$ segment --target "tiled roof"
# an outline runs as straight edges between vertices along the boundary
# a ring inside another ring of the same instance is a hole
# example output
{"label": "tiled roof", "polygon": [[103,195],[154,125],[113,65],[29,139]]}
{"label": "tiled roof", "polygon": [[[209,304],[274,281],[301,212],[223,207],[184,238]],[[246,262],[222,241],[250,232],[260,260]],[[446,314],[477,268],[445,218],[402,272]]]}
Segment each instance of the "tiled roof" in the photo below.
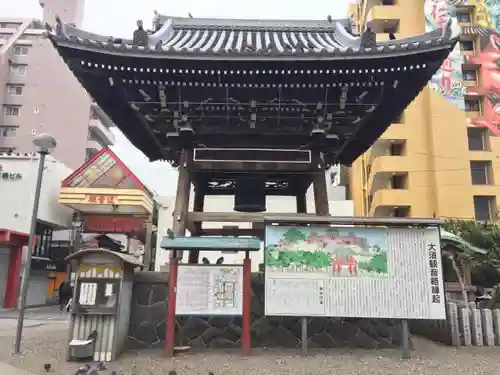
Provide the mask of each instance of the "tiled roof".
{"label": "tiled roof", "polygon": [[148,54],[181,58],[185,57],[236,58],[245,59],[255,57],[262,58],[269,57],[289,58],[306,57],[334,59],[343,58],[347,55],[357,55],[369,57],[379,54],[405,52],[439,48],[454,43],[460,35],[460,28],[453,18],[445,28],[417,36],[373,44],[364,42],[364,35],[356,37],[351,34],[348,20],[312,21],[233,20],[184,18],[172,18],[163,17],[160,29],[148,36],[146,45],[134,45],[132,40],[120,39],[89,33],[59,21],[54,32],[50,31],[49,36],[56,46],[69,46],[82,49],[103,49],[116,54]]}

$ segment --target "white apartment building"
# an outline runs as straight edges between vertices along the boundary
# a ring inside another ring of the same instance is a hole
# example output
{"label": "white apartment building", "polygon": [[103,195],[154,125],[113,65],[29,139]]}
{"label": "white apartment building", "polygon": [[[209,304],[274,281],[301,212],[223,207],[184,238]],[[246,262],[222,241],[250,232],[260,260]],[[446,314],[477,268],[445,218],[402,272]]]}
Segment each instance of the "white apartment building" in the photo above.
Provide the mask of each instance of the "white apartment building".
{"label": "white apartment building", "polygon": [[56,14],[67,22],[73,22],[77,27],[82,21],[84,0],[45,0],[39,4],[43,7],[43,21],[0,17],[0,152],[33,152],[32,137],[38,133],[51,133],[59,144],[53,156],[71,168],[77,168],[103,147],[114,145],[115,139],[109,128],[114,124],[95,104],[62,60],[48,39],[44,38],[45,24],[54,25]]}

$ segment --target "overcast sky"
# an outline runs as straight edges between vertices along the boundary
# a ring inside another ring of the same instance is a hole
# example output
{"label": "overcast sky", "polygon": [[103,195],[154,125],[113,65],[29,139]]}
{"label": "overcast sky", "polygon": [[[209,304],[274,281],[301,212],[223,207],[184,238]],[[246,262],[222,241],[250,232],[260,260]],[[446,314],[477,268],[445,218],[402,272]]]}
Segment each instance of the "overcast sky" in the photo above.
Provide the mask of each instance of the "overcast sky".
{"label": "overcast sky", "polygon": [[[187,16],[189,12],[195,17],[243,18],[304,19],[325,19],[329,14],[334,18],[342,18],[346,16],[347,7],[351,0],[253,0],[249,1],[227,0],[185,0],[177,1],[155,0],[79,0],[85,2],[85,7],[83,28],[89,31],[116,37],[126,37],[131,38],[137,19],[143,19],[146,27],[150,27],[154,9],[163,14],[177,16]],[[114,149],[120,157],[144,183],[160,195],[175,195],[176,172],[164,162],[150,163],[142,153],[133,147],[120,132],[116,130],[117,143]],[[0,17],[16,17],[41,18],[41,9],[39,5],[39,0],[0,0]],[[46,1],[61,1],[70,3],[77,0],[48,0]]]}

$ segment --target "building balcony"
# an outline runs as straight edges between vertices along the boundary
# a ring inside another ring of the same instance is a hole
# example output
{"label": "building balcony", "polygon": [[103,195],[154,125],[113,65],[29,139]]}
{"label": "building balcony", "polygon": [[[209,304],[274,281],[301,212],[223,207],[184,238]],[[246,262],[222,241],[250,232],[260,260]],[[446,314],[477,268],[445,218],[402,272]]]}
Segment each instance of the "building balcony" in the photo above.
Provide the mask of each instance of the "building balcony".
{"label": "building balcony", "polygon": [[4,137],[0,136],[0,148],[10,148],[14,149],[16,148],[15,137]]}
{"label": "building balcony", "polygon": [[379,32],[383,32],[384,29],[395,27],[398,23],[404,13],[401,6],[395,5],[374,5],[368,14],[367,20],[372,22],[372,30],[377,33]]}
{"label": "building balcony", "polygon": [[[20,121],[20,116],[7,116],[2,113],[0,113],[0,122],[2,126],[18,126]],[[22,113],[22,107],[21,109],[21,115]]]}
{"label": "building balcony", "polygon": [[465,50],[461,50],[461,54],[464,56],[474,56],[476,55],[475,51]]}
{"label": "building balcony", "polygon": [[379,189],[373,194],[373,198],[369,207],[369,216],[389,216],[393,212],[394,208],[401,207],[411,207],[411,195],[409,190],[405,189]]}
{"label": "building balcony", "polygon": [[463,86],[466,87],[476,87],[478,86],[478,82],[475,80],[463,80],[462,83],[463,81]]}
{"label": "building balcony", "polygon": [[408,159],[404,156],[377,156],[371,164],[370,171],[368,178],[367,186],[367,190],[370,192],[376,178],[380,178],[387,179],[389,175],[396,173],[407,173],[408,167]]}
{"label": "building balcony", "polygon": [[380,141],[403,140],[406,140],[408,135],[408,129],[406,125],[405,124],[395,123],[397,124],[392,124],[381,136],[377,142]]}
{"label": "building balcony", "polygon": [[23,95],[10,95],[6,93],[4,97],[4,102],[3,104],[5,105],[22,106],[24,101],[24,99]]}
{"label": "building balcony", "polygon": [[115,138],[111,131],[107,127],[103,125],[99,119],[91,118],[89,122],[89,129],[101,143],[101,144],[105,145],[110,146],[115,144]]}
{"label": "building balcony", "polygon": [[479,111],[466,111],[465,113],[467,118],[473,119],[481,117],[481,112]]}

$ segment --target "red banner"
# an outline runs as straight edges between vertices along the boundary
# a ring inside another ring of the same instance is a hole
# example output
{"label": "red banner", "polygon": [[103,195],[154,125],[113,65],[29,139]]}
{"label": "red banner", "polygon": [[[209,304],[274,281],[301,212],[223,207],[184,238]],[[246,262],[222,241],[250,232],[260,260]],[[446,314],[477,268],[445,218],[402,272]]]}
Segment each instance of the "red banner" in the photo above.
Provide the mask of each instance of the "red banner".
{"label": "red banner", "polygon": [[84,217],[83,231],[89,233],[143,233],[145,226],[145,219],[143,218],[114,216],[86,215]]}

